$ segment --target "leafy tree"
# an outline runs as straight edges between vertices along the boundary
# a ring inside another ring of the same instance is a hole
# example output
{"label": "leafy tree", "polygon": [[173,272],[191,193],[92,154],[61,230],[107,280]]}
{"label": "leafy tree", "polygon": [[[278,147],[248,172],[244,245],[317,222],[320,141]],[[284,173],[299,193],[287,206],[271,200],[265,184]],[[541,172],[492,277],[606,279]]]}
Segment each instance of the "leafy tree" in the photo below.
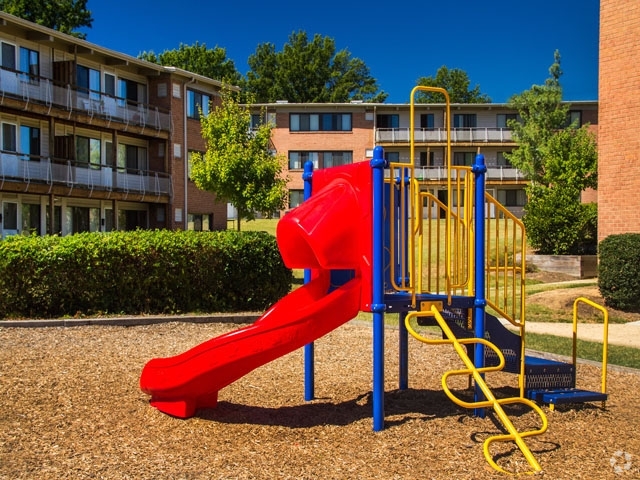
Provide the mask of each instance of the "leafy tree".
{"label": "leafy tree", "polygon": [[[468,75],[464,70],[454,68],[450,69],[443,65],[437,71],[435,76],[421,77],[417,80],[417,85],[422,86],[438,87],[446,89],[451,103],[490,103],[491,99],[485,94],[480,92],[480,88],[477,84],[473,89],[469,89],[470,83]],[[421,92],[417,93],[415,99],[416,103],[444,103],[445,99],[442,94],[435,92]]]}
{"label": "leafy tree", "polygon": [[[232,203],[237,210],[239,219],[254,220],[257,212],[269,217],[276,211],[284,208],[287,194],[286,187],[287,179],[282,175],[284,160],[281,156],[274,155],[271,142],[272,124],[264,123],[252,131],[250,105],[240,105],[228,90],[222,89],[222,105],[212,110],[206,117],[202,117],[202,134],[208,146],[204,154],[194,154],[193,159],[191,177],[199,188],[216,194],[217,200]],[[239,221],[237,229],[241,230]]]}
{"label": "leafy tree", "polygon": [[360,58],[353,58],[347,50],[336,51],[335,41],[328,37],[323,37],[316,33],[310,42],[305,31],[291,33],[282,51],[277,52],[272,43],[259,44],[254,54],[249,57],[248,62],[250,69],[246,76],[245,89],[259,102],[269,103],[281,100],[298,103],[346,102],[352,100],[361,100],[369,102],[384,102],[388,94],[379,90],[376,82],[365,63]]}
{"label": "leafy tree", "polygon": [[207,48],[205,43],[200,44],[196,41],[194,45],[186,45],[181,43],[177,49],[167,50],[157,55],[152,51],[146,51],[139,54],[138,58],[162,65],[177,67],[210,78],[226,82],[233,85],[238,85],[241,80],[241,76],[236,69],[233,61],[226,58],[226,50],[217,46],[213,48]]}
{"label": "leafy tree", "polygon": [[543,85],[533,85],[530,89],[509,99],[509,105],[518,111],[520,119],[507,122],[518,147],[504,156],[531,181],[527,188],[528,200],[523,218],[531,246],[542,254],[575,254],[594,253],[597,237],[597,208],[595,204],[581,204],[581,192],[588,188],[597,189],[597,150],[595,137],[586,124],[580,127],[573,125],[567,126],[569,105],[562,103],[560,55],[557,50],[554,55],[554,62],[549,70],[550,76]]}
{"label": "leafy tree", "polygon": [[74,31],[80,27],[91,27],[93,19],[91,16],[91,11],[87,10],[87,0],[59,0],[55,1],[45,0],[0,0],[0,10],[13,15],[43,26],[57,30],[63,33],[69,34],[82,39],[86,39],[86,34]]}

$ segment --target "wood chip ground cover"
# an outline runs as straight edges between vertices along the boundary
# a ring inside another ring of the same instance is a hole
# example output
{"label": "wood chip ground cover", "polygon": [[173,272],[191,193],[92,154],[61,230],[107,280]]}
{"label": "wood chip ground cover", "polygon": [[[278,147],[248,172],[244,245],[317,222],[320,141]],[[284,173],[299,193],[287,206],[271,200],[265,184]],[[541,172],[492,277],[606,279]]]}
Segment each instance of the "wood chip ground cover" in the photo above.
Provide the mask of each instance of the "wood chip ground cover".
{"label": "wood chip ground cover", "polygon": [[[256,370],[220,392],[218,409],[199,411],[196,417],[186,420],[175,419],[152,408],[138,386],[140,371],[149,359],[177,354],[238,325],[171,323],[140,327],[0,328],[0,479],[415,479],[480,479],[505,477],[489,468],[481,452],[484,439],[501,431],[492,412],[480,419],[453,404],[442,391],[441,376],[445,371],[461,366],[450,346],[424,346],[410,339],[410,390],[397,391],[397,330],[386,330],[386,428],[380,432],[372,432],[371,381],[371,328],[353,321],[316,342],[316,400],[303,402],[303,362],[301,349]],[[640,411],[638,407],[640,373],[614,370],[609,373],[610,400],[605,411],[597,404],[560,407],[548,413],[549,427],[547,434],[526,441],[543,469],[541,477],[552,479],[640,478]],[[514,471],[525,471],[528,465],[511,443],[493,448],[501,466]],[[488,375],[489,382],[501,396],[515,390],[515,376],[501,373]],[[597,390],[601,372],[591,365],[579,365],[579,384]],[[534,428],[540,423],[534,414],[516,406],[509,411],[519,428]],[[467,381],[459,378],[450,383],[463,390]]]}

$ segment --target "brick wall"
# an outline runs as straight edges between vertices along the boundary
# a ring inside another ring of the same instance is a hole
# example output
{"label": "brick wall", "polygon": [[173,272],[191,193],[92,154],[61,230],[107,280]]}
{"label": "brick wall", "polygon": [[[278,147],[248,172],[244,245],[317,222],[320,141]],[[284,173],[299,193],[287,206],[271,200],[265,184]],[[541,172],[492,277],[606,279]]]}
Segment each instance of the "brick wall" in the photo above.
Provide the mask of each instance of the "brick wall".
{"label": "brick wall", "polygon": [[609,235],[629,232],[640,232],[640,136],[637,123],[640,116],[640,25],[640,2],[636,0],[601,0],[600,5],[599,99],[598,138],[599,168],[598,203],[599,207],[598,234],[600,241]]}

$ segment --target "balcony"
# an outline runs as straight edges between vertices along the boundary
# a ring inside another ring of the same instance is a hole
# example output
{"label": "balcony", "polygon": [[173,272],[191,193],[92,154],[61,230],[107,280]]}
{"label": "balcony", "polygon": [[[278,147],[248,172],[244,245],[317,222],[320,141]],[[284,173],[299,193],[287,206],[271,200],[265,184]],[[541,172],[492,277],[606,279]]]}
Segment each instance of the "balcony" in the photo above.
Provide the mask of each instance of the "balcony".
{"label": "balcony", "polygon": [[[485,180],[488,182],[518,182],[526,180],[521,171],[515,168],[508,166],[504,166],[488,165]],[[434,167],[415,167],[414,171],[417,179],[424,180],[442,182],[447,181],[447,167],[443,166],[436,166]]]}
{"label": "balcony", "polygon": [[[452,143],[506,143],[513,142],[511,130],[506,128],[498,128],[478,127],[476,128],[454,128],[450,130]],[[375,134],[375,140],[376,144],[396,144],[409,143],[410,128],[377,128]],[[414,130],[414,143],[446,143],[446,129],[442,128],[426,129],[420,128]]]}
{"label": "balcony", "polygon": [[113,121],[128,125],[135,125],[141,127],[146,127],[160,131],[171,131],[171,114],[167,111],[162,111],[159,107],[141,103],[133,103],[129,100],[94,91],[80,90],[67,85],[54,84],[53,80],[42,77],[35,77],[27,74],[6,69],[0,69],[0,103],[4,101],[5,97],[20,100],[27,105],[32,102],[49,107],[58,107],[70,113],[75,112],[80,112],[92,117],[96,116],[107,121]]}
{"label": "balcony", "polygon": [[96,190],[158,196],[172,196],[172,184],[171,175],[161,172],[156,172],[104,165],[79,163],[70,160],[52,159],[44,157],[36,157],[10,152],[0,152],[0,188],[7,182],[18,182],[24,184],[26,192],[32,183],[43,184],[51,186],[60,185],[72,188],[78,187],[92,191]]}

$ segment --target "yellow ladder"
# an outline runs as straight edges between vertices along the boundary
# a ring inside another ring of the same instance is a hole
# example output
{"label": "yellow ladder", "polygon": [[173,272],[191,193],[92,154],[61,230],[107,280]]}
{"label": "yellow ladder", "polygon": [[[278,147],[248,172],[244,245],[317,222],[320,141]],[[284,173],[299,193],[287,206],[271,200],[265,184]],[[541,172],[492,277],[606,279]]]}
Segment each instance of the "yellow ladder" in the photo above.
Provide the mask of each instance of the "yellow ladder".
{"label": "yellow ladder", "polygon": [[[495,462],[490,452],[490,445],[495,442],[514,442],[522,453],[533,471],[527,473],[534,473],[542,470],[539,464],[524,441],[524,438],[543,434],[547,430],[548,422],[546,417],[540,407],[533,402],[523,397],[516,397],[500,399],[495,398],[485,381],[483,374],[502,370],[505,364],[504,355],[495,345],[485,339],[477,338],[458,339],[449,327],[440,312],[442,308],[442,302],[422,302],[420,311],[411,312],[405,319],[406,327],[413,337],[424,343],[437,345],[446,344],[452,344],[465,365],[466,369],[454,370],[445,373],[442,378],[442,385],[445,392],[452,401],[463,408],[493,408],[508,433],[487,438],[484,443],[483,448],[484,455],[488,463],[496,470],[503,473],[513,473],[505,470]],[[542,425],[539,429],[519,433],[501,406],[516,403],[524,404],[534,410],[540,417]],[[487,400],[475,402],[467,402],[460,399],[448,388],[448,378],[454,375],[471,375]],[[476,368],[463,345],[479,343],[494,350],[500,360],[498,366]],[[420,317],[434,317],[445,335],[446,339],[429,339],[419,334],[411,325],[411,319]]]}

